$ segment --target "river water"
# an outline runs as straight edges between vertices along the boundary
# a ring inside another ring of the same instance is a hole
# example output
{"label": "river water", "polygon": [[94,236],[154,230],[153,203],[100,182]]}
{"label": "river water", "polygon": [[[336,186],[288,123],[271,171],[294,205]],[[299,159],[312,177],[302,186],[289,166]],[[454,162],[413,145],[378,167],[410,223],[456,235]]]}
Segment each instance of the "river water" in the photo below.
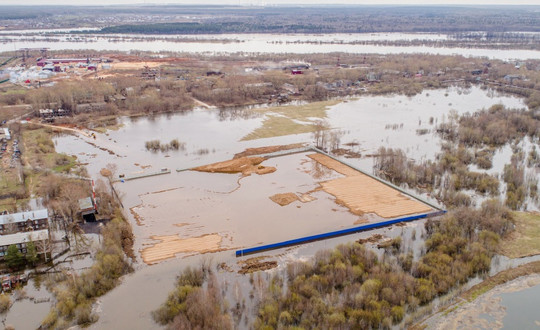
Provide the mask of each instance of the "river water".
{"label": "river water", "polygon": [[210,35],[121,35],[115,34],[107,35],[77,34],[63,33],[66,31],[50,31],[32,32],[28,30],[4,31],[0,34],[0,52],[8,52],[23,48],[48,48],[52,50],[85,50],[90,49],[98,51],[141,51],[156,52],[165,51],[172,52],[217,55],[236,53],[252,53],[256,54],[275,53],[308,54],[341,52],[355,54],[388,54],[415,53],[449,55],[458,54],[467,57],[484,57],[492,59],[508,60],[512,59],[521,60],[540,58],[540,51],[532,50],[508,50],[465,48],[451,48],[439,46],[394,46],[353,44],[365,41],[424,40],[445,40],[447,35],[398,33],[328,34],[236,34]]}
{"label": "river water", "polygon": [[501,305],[506,308],[506,314],[503,319],[503,329],[536,329],[540,328],[540,316],[538,312],[539,310],[540,296],[540,284],[535,284],[537,285],[514,292],[501,293]]}

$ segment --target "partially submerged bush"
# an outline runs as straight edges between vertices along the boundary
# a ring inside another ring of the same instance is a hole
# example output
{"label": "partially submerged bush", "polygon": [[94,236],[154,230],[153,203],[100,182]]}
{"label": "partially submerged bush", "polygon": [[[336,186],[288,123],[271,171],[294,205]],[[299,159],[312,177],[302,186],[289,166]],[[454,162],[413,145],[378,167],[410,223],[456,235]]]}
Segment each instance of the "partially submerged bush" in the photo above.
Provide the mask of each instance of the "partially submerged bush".
{"label": "partially submerged bush", "polygon": [[[152,316],[156,322],[162,325],[168,325],[174,329],[183,329],[194,328],[207,329],[211,328],[218,329],[232,329],[232,322],[230,316],[223,309],[223,301],[220,288],[214,274],[208,269],[187,267],[177,279],[176,288],[169,296],[166,302],[156,310],[152,312]],[[206,281],[206,288],[202,287]]]}
{"label": "partially submerged bush", "polygon": [[11,300],[9,295],[4,293],[0,294],[0,313],[4,313],[4,312],[8,311],[11,306]]}
{"label": "partially submerged bush", "polygon": [[66,328],[73,324],[85,325],[97,321],[97,316],[91,313],[93,303],[96,298],[108,292],[116,286],[121,276],[132,271],[132,267],[124,254],[124,250],[131,250],[133,241],[127,238],[131,229],[119,211],[113,219],[102,229],[103,237],[102,245],[96,256],[96,261],[91,268],[79,274],[63,275],[59,276],[50,289],[56,297],[56,303],[42,323],[42,328]]}
{"label": "partially submerged bush", "polygon": [[161,141],[157,140],[153,140],[145,142],[145,146],[147,150],[154,152],[161,151],[161,152],[165,152],[171,150],[184,150],[185,148],[185,143],[179,142],[179,140],[178,139],[174,139],[169,142],[171,143],[165,144],[161,143]]}
{"label": "partially submerged bush", "polygon": [[[373,328],[388,327],[401,323],[406,312],[413,312],[421,304],[428,304],[436,297],[446,293],[457,285],[477,275],[487,272],[501,236],[505,235],[511,228],[511,213],[497,201],[487,201],[479,210],[460,208],[450,212],[439,220],[429,220],[426,224],[427,239],[425,244],[426,252],[418,261],[413,261],[413,254],[403,254],[394,259],[389,257],[378,258],[376,254],[357,243],[341,245],[332,250],[319,251],[311,261],[291,263],[287,268],[287,286],[280,285],[281,277],[272,278],[260,303],[254,328],[258,329],[273,328],[311,328],[315,326],[323,328]],[[384,246],[399,249],[402,240],[392,239]]]}

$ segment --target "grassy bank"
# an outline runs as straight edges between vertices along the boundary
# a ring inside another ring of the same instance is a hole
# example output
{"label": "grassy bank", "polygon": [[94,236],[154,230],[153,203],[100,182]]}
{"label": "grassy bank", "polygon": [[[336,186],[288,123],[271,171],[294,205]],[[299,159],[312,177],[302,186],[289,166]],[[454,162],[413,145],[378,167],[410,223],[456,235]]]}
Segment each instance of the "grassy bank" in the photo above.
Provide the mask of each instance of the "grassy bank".
{"label": "grassy bank", "polygon": [[518,258],[540,254],[540,213],[518,212],[514,212],[515,225],[515,229],[503,242],[500,253],[510,258]]}
{"label": "grassy bank", "polygon": [[325,101],[320,101],[297,106],[283,106],[254,110],[267,116],[263,121],[262,126],[242,138],[243,141],[264,138],[283,136],[294,134],[309,133],[315,131],[315,120],[325,118],[328,108],[341,102],[340,100],[329,100]]}
{"label": "grassy bank", "polygon": [[515,268],[506,270],[499,273],[493,276],[488,278],[482,282],[474,286],[470,289],[462,294],[461,297],[469,301],[476,299],[479,296],[489,291],[497,286],[508,282],[523,276],[532,275],[530,274],[540,273],[540,261],[537,261],[522,265]]}

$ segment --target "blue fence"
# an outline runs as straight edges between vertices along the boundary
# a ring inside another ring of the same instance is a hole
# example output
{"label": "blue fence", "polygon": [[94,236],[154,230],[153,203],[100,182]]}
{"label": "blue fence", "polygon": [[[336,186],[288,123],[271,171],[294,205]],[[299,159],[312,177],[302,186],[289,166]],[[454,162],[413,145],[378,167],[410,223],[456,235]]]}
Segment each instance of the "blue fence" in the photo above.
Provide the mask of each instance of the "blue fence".
{"label": "blue fence", "polygon": [[386,221],[364,225],[347,229],[336,231],[315,235],[289,240],[277,243],[269,244],[256,247],[238,250],[236,252],[236,257],[239,257],[268,250],[276,249],[296,245],[303,244],[314,241],[326,239],[334,237],[341,236],[358,232],[393,225],[399,223],[412,221],[444,214],[447,211],[437,211],[434,212],[404,217]]}

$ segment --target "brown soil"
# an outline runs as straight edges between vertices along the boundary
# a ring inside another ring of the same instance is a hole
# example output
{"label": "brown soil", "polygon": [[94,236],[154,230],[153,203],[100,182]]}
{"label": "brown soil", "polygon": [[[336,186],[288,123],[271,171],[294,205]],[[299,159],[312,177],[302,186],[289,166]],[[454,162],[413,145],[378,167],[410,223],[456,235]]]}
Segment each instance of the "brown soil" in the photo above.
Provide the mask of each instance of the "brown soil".
{"label": "brown soil", "polygon": [[176,254],[181,253],[193,253],[191,252],[202,253],[215,252],[219,251],[222,240],[221,236],[217,234],[208,234],[203,236],[188,238],[181,238],[177,235],[157,236],[151,236],[151,239],[160,240],[160,242],[150,247],[143,249],[141,253],[143,261],[148,264],[153,264],[166,259],[174,258]]}
{"label": "brown soil", "polygon": [[223,262],[219,264],[218,263],[218,268],[223,270],[227,272],[234,272],[232,268],[224,262]]}
{"label": "brown soil", "polygon": [[371,243],[378,243],[384,236],[380,234],[375,234],[366,239],[360,239],[356,241],[360,244]]}
{"label": "brown soil", "polygon": [[369,220],[361,218],[361,219],[356,220],[354,223],[354,225],[358,225],[362,224],[369,223]]}
{"label": "brown soil", "polygon": [[134,207],[135,208],[140,206],[135,206],[131,208],[130,207],[130,211],[134,218],[138,226],[143,226],[142,219],[138,214],[138,213],[134,211]]}
{"label": "brown soil", "polygon": [[283,193],[281,194],[277,194],[270,197],[271,200],[281,206],[285,206],[299,199],[297,195],[293,193]]}
{"label": "brown soil", "polygon": [[383,218],[391,218],[411,214],[415,214],[430,211],[430,207],[418,201],[412,199],[387,185],[357,171],[327,156],[320,154],[308,155],[310,157],[323,165],[344,175],[345,177],[332,180],[321,183],[323,190],[336,197],[336,203],[347,207],[353,214],[362,215],[368,213],[374,213]]}
{"label": "brown soil", "polygon": [[103,168],[100,170],[100,174],[105,177],[109,177],[112,176],[112,172],[109,170],[105,168]]}
{"label": "brown soil", "polygon": [[246,176],[255,173],[259,174],[259,175],[271,173],[277,170],[273,167],[267,167],[260,165],[266,159],[262,157],[242,157],[239,158],[207,165],[191,169],[193,170],[202,172],[221,173],[241,173]]}
{"label": "brown soil", "polygon": [[300,148],[304,146],[304,144],[299,143],[287,145],[270,146],[254,148],[248,148],[244,151],[240,153],[235,154],[233,158],[235,159],[244,157],[257,155],[277,152],[279,151],[295,149]]}
{"label": "brown soil", "polygon": [[268,270],[277,267],[277,261],[265,261],[267,262],[260,261],[268,257],[263,256],[261,257],[257,257],[248,259],[243,261],[239,261],[238,264],[242,266],[238,273],[243,274],[251,273],[259,271]]}

